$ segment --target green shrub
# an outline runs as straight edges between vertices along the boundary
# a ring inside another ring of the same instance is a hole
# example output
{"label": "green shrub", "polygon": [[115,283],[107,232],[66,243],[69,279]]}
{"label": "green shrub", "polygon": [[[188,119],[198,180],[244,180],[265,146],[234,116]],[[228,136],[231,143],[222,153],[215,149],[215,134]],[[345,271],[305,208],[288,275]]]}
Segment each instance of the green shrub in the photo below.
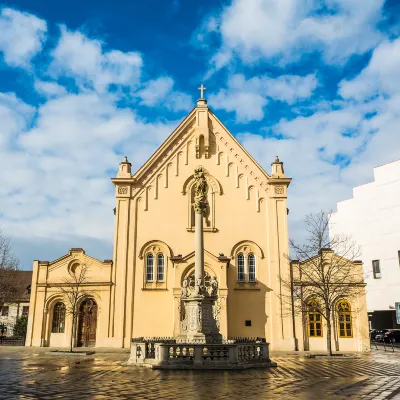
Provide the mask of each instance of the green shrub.
{"label": "green shrub", "polygon": [[13,336],[18,337],[25,337],[27,329],[28,316],[22,316],[18,318],[17,318],[16,322],[14,326],[13,332]]}

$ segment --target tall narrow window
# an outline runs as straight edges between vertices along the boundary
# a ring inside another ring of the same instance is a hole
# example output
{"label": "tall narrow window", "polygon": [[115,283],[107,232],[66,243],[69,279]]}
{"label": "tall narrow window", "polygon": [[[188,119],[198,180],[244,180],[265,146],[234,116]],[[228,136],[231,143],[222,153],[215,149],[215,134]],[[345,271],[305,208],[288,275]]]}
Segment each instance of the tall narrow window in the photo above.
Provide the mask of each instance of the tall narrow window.
{"label": "tall narrow window", "polygon": [[54,307],[53,310],[52,329],[52,333],[64,333],[65,325],[65,317],[66,309],[64,303],[60,302],[57,302]]}
{"label": "tall narrow window", "polygon": [[157,257],[157,280],[160,281],[164,281],[164,255],[161,253],[159,253]]}
{"label": "tall narrow window", "polygon": [[245,259],[243,254],[241,252],[237,257],[238,276],[238,281],[240,282],[244,282],[245,280]]}
{"label": "tall narrow window", "polygon": [[309,337],[321,337],[323,336],[322,331],[322,316],[320,312],[319,311],[319,302],[314,299],[313,299],[309,301],[308,306],[308,329]]}
{"label": "tall narrow window", "polygon": [[147,255],[146,260],[146,281],[148,282],[152,282],[154,279],[154,257],[152,253],[151,253]]}
{"label": "tall narrow window", "polygon": [[381,278],[380,261],[378,260],[374,260],[372,261],[373,273],[374,279],[378,279]]}
{"label": "tall narrow window", "polygon": [[349,338],[353,337],[352,331],[352,327],[351,308],[349,302],[345,300],[340,300],[342,301],[339,301],[337,306],[338,318],[339,337],[342,338]]}
{"label": "tall narrow window", "polygon": [[256,282],[256,267],[255,258],[254,254],[250,253],[248,256],[248,278],[249,282]]}

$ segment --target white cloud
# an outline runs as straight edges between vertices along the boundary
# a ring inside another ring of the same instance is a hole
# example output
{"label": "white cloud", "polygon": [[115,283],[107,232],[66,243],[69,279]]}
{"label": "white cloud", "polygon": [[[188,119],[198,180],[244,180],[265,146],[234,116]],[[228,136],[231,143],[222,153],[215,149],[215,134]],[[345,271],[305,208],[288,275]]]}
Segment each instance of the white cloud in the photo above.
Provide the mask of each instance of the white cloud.
{"label": "white cloud", "polygon": [[[52,62],[49,68],[50,77],[41,78],[34,76],[34,88],[43,98],[44,102],[36,107],[29,105],[12,93],[0,93],[0,117],[2,128],[0,139],[0,168],[2,172],[2,184],[0,188],[0,223],[15,241],[30,242],[57,241],[74,245],[95,244],[101,246],[112,241],[114,194],[114,188],[108,177],[115,174],[123,154],[128,154],[134,169],[139,168],[176,126],[176,121],[171,122],[158,120],[155,124],[141,118],[137,111],[119,104],[118,90],[126,90],[123,94],[133,101],[137,96],[135,90],[143,85],[141,78],[143,63],[141,55],[136,52],[106,51],[101,41],[89,39],[80,32],[73,32],[62,26],[60,39],[51,54]],[[179,110],[188,106],[190,97],[181,92],[170,90],[163,95],[169,97],[170,108]],[[70,77],[76,82],[75,93],[68,93]]]}
{"label": "white cloud", "polygon": [[35,109],[17,98],[14,93],[0,93],[0,119],[1,123],[0,146],[0,151],[8,152],[11,146],[13,137],[26,130],[31,118],[34,115]]}
{"label": "white cloud", "polygon": [[166,96],[172,89],[174,82],[172,78],[168,77],[159,77],[159,78],[152,80],[147,83],[145,88],[138,92],[138,96],[141,97],[141,101],[143,105],[149,106],[153,106],[157,104],[166,97]]}
{"label": "white cloud", "polygon": [[376,26],[381,17],[384,0],[305,0],[233,0],[229,6],[225,7],[217,18],[220,22],[216,28],[215,24],[216,16],[210,16],[214,24],[203,23],[200,31],[195,37],[203,42],[207,42],[207,33],[220,33],[221,46],[212,59],[212,68],[217,70],[231,62],[237,56],[245,63],[253,63],[259,60],[274,60],[279,59],[278,63],[283,64],[296,60],[306,53],[317,51],[321,51],[325,62],[335,64],[345,62],[351,55],[364,53],[374,47],[381,39],[381,35]]}
{"label": "white cloud", "polygon": [[174,111],[189,110],[192,106],[191,97],[182,92],[173,90],[174,80],[168,76],[163,76],[143,83],[141,77],[143,62],[141,54],[137,52],[128,52],[124,53],[118,50],[104,51],[102,41],[89,38],[79,31],[70,31],[65,26],[61,26],[61,36],[57,46],[52,52],[53,61],[49,69],[51,76],[55,79],[65,76],[73,78],[81,90],[95,90],[99,93],[105,93],[112,91],[130,98],[140,98],[141,104],[150,107],[158,105],[162,103],[166,109]]}
{"label": "white cloud", "polygon": [[264,119],[264,109],[267,104],[269,99],[285,102],[289,104],[293,104],[297,101],[306,99],[310,97],[318,84],[316,77],[312,74],[303,77],[294,75],[282,75],[276,78],[271,78],[265,75],[257,76],[247,80],[242,74],[237,74],[229,77],[228,82],[228,89],[222,89],[216,94],[210,95],[209,100],[213,107],[236,113],[237,120],[241,122],[258,121]]}
{"label": "white cloud", "polygon": [[366,68],[355,78],[351,80],[345,80],[340,83],[340,93],[343,98],[353,98],[361,101],[369,97],[381,94],[390,95],[400,92],[400,37],[391,42],[387,41],[383,42],[374,50],[370,61]]}
{"label": "white cloud", "polygon": [[194,107],[194,104],[191,96],[185,93],[178,91],[173,91],[170,96],[166,99],[166,102],[165,107],[170,110],[175,111],[188,111]]}
{"label": "white cloud", "polygon": [[33,15],[8,8],[2,8],[0,18],[0,50],[3,54],[4,60],[8,65],[15,67],[29,67],[30,61],[37,53],[41,51],[46,36],[47,26],[45,21]]}
{"label": "white cloud", "polygon": [[289,205],[290,236],[300,240],[304,237],[304,226],[302,222],[306,214],[323,209],[327,211],[336,209],[336,203],[351,197],[353,187],[373,181],[373,168],[378,165],[400,159],[399,133],[400,119],[400,92],[388,99],[379,98],[367,103],[342,102],[339,109],[326,109],[317,111],[309,117],[300,116],[290,121],[282,120],[277,124],[266,128],[274,134],[279,134],[285,138],[280,140],[273,137],[262,137],[256,134],[244,133],[238,136],[244,146],[268,171],[273,157],[277,154],[284,163],[286,175],[294,179],[289,189]]}
{"label": "white cloud", "polygon": [[82,88],[94,89],[99,92],[106,92],[112,84],[130,87],[135,87],[140,83],[141,73],[143,62],[141,55],[137,52],[128,52],[124,53],[118,50],[104,51],[102,44],[99,40],[94,39],[90,39],[80,32],[76,31],[70,31],[65,27],[61,25],[61,36],[57,46],[52,53],[53,61],[50,67],[50,71],[53,77],[57,77],[65,75],[74,78],[78,85]]}
{"label": "white cloud", "polygon": [[188,94],[173,90],[174,82],[172,78],[167,76],[161,77],[146,82],[145,87],[136,94],[141,98],[141,104],[151,107],[161,104],[167,109],[174,111],[189,110],[193,107],[192,99]]}
{"label": "white cloud", "polygon": [[313,74],[306,75],[308,76],[282,75],[275,79],[264,77],[261,78],[265,87],[265,90],[268,96],[275,100],[286,102],[289,104],[293,104],[297,101],[309,98],[317,87],[318,83],[316,76]]}
{"label": "white cloud", "polygon": [[61,97],[49,100],[39,107],[34,120],[32,119],[34,110],[13,95],[1,95],[0,100],[5,97],[4,106],[0,108],[0,117],[6,117],[10,145],[6,147],[0,145],[0,168],[2,172],[2,184],[0,188],[0,212],[2,225],[10,236],[26,239],[33,236],[37,239],[46,238],[53,240],[78,240],[87,238],[95,240],[108,241],[112,240],[113,216],[112,212],[115,202],[113,185],[108,178],[111,170],[115,176],[122,154],[127,154],[132,162],[134,168],[138,168],[172,130],[174,123],[149,123],[141,119],[130,109],[117,107],[112,96],[100,95],[94,92],[86,92],[74,95],[69,94]]}
{"label": "white cloud", "polygon": [[62,86],[55,82],[47,81],[43,81],[39,79],[36,79],[34,83],[34,87],[36,91],[40,94],[45,97],[49,97],[49,98],[62,96],[67,94],[67,92],[66,88]]}
{"label": "white cloud", "polygon": [[266,98],[260,94],[249,91],[239,91],[222,89],[215,95],[209,95],[209,102],[212,108],[219,109],[223,109],[230,112],[235,112],[237,121],[241,122],[258,121],[262,120],[264,116],[264,108],[268,102]]}

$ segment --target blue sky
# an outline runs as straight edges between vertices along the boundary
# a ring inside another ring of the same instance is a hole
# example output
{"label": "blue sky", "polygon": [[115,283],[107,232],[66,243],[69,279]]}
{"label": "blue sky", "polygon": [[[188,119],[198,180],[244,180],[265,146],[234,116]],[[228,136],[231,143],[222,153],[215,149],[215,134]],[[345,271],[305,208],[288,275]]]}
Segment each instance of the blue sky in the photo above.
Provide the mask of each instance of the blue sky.
{"label": "blue sky", "polygon": [[400,4],[396,1],[369,0],[236,0],[199,2],[190,0],[152,1],[26,1],[8,1],[0,6],[0,154],[1,181],[0,190],[0,226],[8,234],[23,268],[30,268],[33,259],[55,259],[72,247],[83,247],[93,256],[103,259],[112,257],[114,191],[110,181],[123,154],[127,154],[135,170],[142,164],[194,105],[201,81],[206,85],[209,105],[230,130],[268,172],[276,153],[284,162],[287,175],[293,178],[289,196],[290,236],[301,241],[303,215],[314,211],[335,209],[337,201],[351,197],[353,187],[373,180],[373,167],[400,158],[399,134],[400,118]]}

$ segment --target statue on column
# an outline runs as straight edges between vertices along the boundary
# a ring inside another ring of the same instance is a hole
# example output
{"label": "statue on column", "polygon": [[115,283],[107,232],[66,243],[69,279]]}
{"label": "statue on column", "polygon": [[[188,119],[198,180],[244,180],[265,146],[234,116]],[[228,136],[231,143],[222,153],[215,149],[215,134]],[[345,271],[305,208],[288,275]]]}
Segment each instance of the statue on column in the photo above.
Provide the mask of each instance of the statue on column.
{"label": "statue on column", "polygon": [[207,201],[207,193],[208,185],[206,180],[204,168],[200,166],[195,169],[194,174],[195,183],[194,184],[194,202],[193,206],[196,213],[200,213],[204,214],[206,210],[208,202]]}

